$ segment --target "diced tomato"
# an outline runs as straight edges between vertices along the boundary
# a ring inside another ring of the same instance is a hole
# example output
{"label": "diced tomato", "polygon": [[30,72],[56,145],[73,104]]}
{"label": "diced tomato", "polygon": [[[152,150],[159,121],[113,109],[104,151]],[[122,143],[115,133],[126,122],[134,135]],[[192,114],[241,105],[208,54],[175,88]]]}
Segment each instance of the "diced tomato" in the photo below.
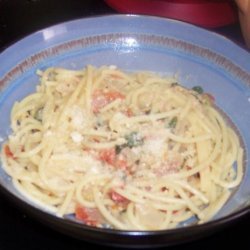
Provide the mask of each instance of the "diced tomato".
{"label": "diced tomato", "polygon": [[116,160],[116,155],[115,148],[109,148],[111,149],[106,149],[102,150],[99,152],[99,156],[100,160],[107,163],[111,165],[114,165]]}
{"label": "diced tomato", "polygon": [[105,92],[100,90],[96,90],[98,91],[95,91],[92,97],[92,108],[94,113],[100,112],[99,111],[100,109],[104,107],[108,104],[117,99],[124,99],[125,97],[124,95],[119,92],[115,91],[111,91]]}
{"label": "diced tomato", "polygon": [[14,155],[10,149],[9,145],[6,145],[4,149],[5,155],[10,158],[14,159]]}
{"label": "diced tomato", "polygon": [[126,169],[127,167],[127,162],[124,158],[117,155],[116,152],[115,148],[111,148],[109,149],[105,149],[100,151],[99,154],[99,159],[103,162],[107,163],[115,167],[122,169]]}
{"label": "diced tomato", "polygon": [[117,203],[125,205],[129,203],[129,200],[115,191],[113,190],[111,190],[109,194],[110,195],[110,199]]}
{"label": "diced tomato", "polygon": [[85,224],[93,226],[97,226],[97,224],[100,224],[104,222],[104,218],[103,217],[99,211],[98,209],[94,208],[87,208],[80,205],[77,205],[75,209],[75,213],[76,219],[83,221]]}
{"label": "diced tomato", "polygon": [[110,91],[106,93],[106,92],[103,93],[105,97],[109,102],[113,101],[117,99],[124,99],[125,97],[124,95],[119,92],[115,91]]}
{"label": "diced tomato", "polygon": [[124,159],[118,159],[120,158],[116,159],[115,164],[115,166],[121,169],[126,169],[127,167],[127,161]]}

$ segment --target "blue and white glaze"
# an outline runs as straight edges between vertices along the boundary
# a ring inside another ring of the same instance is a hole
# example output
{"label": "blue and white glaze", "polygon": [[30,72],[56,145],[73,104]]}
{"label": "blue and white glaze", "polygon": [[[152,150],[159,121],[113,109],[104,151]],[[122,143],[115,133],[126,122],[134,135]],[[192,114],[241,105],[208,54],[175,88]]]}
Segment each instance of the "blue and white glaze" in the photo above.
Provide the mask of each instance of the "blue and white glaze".
{"label": "blue and white glaze", "polygon": [[[177,21],[155,17],[124,15],[111,15],[77,20],[57,25],[37,32],[26,37],[8,48],[0,54],[0,146],[10,133],[10,124],[9,115],[13,103],[35,90],[38,79],[35,73],[37,69],[42,69],[52,66],[60,66],[75,69],[82,69],[86,64],[101,65],[116,65],[124,70],[132,71],[139,70],[148,70],[171,76],[177,75],[179,82],[188,87],[199,85],[203,87],[205,91],[210,93],[216,98],[216,104],[231,120],[241,136],[245,149],[245,175],[241,185],[223,208],[212,220],[217,220],[250,206],[250,168],[249,163],[250,135],[249,131],[250,125],[250,54],[227,39],[219,35],[194,26]],[[10,179],[4,172],[0,164],[0,186],[15,196],[34,206],[38,206],[29,201],[14,189]]]}

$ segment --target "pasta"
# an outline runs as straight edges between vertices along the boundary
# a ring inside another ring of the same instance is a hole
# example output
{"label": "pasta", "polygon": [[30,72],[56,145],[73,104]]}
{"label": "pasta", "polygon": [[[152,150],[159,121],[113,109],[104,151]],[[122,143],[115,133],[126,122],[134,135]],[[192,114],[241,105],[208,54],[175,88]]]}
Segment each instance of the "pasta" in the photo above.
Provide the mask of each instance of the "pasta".
{"label": "pasta", "polygon": [[2,147],[1,158],[5,170],[11,177],[16,188],[31,200],[50,210],[58,216],[74,215],[82,223],[92,226],[125,230],[159,230],[177,227],[194,218],[199,224],[209,220],[227,201],[233,189],[239,185],[243,176],[243,150],[237,135],[214,106],[211,95],[203,93],[201,88],[186,89],[177,83],[176,79],[162,76],[148,72],[126,73],[114,66],[104,66],[97,68],[88,64],[83,70],[72,70],[53,67],[37,72],[40,78],[40,83],[37,87],[36,92],[15,103],[11,112],[11,124],[12,132]]}

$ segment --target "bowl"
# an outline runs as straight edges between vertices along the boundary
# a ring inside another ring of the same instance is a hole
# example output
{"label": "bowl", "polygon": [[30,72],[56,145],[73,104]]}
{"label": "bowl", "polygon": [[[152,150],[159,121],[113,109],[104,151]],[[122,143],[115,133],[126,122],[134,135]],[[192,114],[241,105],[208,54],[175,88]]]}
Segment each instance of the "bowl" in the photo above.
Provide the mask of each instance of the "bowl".
{"label": "bowl", "polygon": [[106,65],[115,65],[126,71],[137,71],[141,70],[152,71],[162,74],[178,75],[178,79],[186,87],[191,87],[199,85],[214,96],[216,104],[233,123],[241,137],[244,153],[244,176],[240,185],[220,211],[208,222],[196,225],[190,225],[173,229],[156,231],[120,230],[105,228],[98,228],[82,224],[71,218],[61,218],[28,199],[16,189],[9,177],[0,164],[0,190],[5,195],[18,207],[23,209],[37,220],[58,231],[84,241],[94,242],[100,244],[124,247],[157,247],[178,244],[197,239],[213,233],[231,224],[248,213],[250,209],[250,171],[249,162],[250,136],[249,132],[250,122],[250,63],[250,54],[245,50],[224,37],[195,26],[178,21],[150,16],[128,15],[111,15],[75,20],[50,27],[32,34],[15,43],[1,53],[0,82],[0,145],[1,147],[11,131],[10,126],[10,112],[13,104],[35,90],[38,79],[36,72],[38,68],[42,70],[52,66],[58,66],[73,69],[80,69],[89,64],[97,66]]}

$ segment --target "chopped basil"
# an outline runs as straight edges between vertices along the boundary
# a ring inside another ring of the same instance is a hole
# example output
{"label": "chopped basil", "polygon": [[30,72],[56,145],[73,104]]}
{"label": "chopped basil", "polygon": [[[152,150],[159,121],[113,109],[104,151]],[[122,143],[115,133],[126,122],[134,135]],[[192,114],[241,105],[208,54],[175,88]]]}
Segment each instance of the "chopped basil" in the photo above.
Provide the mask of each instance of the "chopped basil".
{"label": "chopped basil", "polygon": [[116,154],[119,154],[124,148],[128,147],[130,148],[139,146],[143,145],[144,141],[142,137],[140,136],[138,132],[131,132],[130,134],[126,135],[125,134],[125,138],[127,142],[123,144],[119,145],[117,145],[115,146],[115,150]]}
{"label": "chopped basil", "polygon": [[143,139],[138,132],[131,132],[131,133],[125,136],[125,138],[127,141],[126,145],[131,148],[134,147],[142,145],[144,141],[143,140]]}
{"label": "chopped basil", "polygon": [[177,124],[178,119],[176,118],[178,117],[174,117],[169,121],[168,126],[168,128],[175,128]]}
{"label": "chopped basil", "polygon": [[204,92],[202,87],[200,86],[195,86],[191,89],[194,91],[198,93],[198,94],[202,94]]}

